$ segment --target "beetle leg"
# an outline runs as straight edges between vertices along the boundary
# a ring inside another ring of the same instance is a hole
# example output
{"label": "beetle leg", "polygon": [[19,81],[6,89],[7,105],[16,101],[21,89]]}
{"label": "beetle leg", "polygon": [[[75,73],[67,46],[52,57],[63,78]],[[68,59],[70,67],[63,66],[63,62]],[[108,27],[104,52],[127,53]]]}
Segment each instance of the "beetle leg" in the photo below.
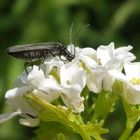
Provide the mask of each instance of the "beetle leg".
{"label": "beetle leg", "polygon": [[32,62],[25,62],[24,66],[27,76],[29,74],[27,68],[29,66],[31,66],[33,71],[33,67],[34,63]]}
{"label": "beetle leg", "polygon": [[43,57],[41,60],[40,64],[41,64],[45,61],[46,57]]}
{"label": "beetle leg", "polygon": [[41,64],[45,61],[46,57],[43,57],[39,60],[41,60],[39,66],[39,71],[40,69]]}
{"label": "beetle leg", "polygon": [[32,69],[33,71],[33,62],[31,62]]}
{"label": "beetle leg", "polygon": [[27,76],[28,74],[28,72],[27,68],[29,65],[29,63],[27,62],[25,62],[24,66]]}
{"label": "beetle leg", "polygon": [[62,56],[59,56],[60,60],[64,62],[65,64],[67,61],[67,60],[62,58]]}

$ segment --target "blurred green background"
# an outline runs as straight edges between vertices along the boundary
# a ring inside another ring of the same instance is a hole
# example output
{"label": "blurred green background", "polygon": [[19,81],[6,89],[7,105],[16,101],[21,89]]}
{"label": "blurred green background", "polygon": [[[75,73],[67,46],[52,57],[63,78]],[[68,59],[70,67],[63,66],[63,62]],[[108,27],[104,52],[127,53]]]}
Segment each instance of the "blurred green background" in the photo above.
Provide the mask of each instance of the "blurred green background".
{"label": "blurred green background", "polygon": [[[70,43],[70,38],[69,34],[72,21],[74,25],[72,36],[74,36],[84,25],[90,24],[90,26],[85,30],[81,32],[76,41],[76,45],[83,47],[89,46],[95,48],[102,44],[108,44],[113,41],[114,41],[117,47],[121,45],[132,45],[134,48],[132,52],[136,54],[138,61],[140,58],[140,47],[139,49],[140,41],[140,0],[0,0],[0,113],[11,111],[11,108],[5,105],[5,101],[4,96],[6,91],[11,88],[17,76],[20,74],[23,69],[23,61],[18,60],[7,55],[6,56],[5,49],[12,45],[33,43],[38,42],[57,41],[67,45]],[[15,118],[3,124],[0,124],[0,140],[22,140],[29,139],[33,136],[31,129],[23,126],[19,125],[18,118]],[[119,102],[117,105],[118,110],[109,116],[109,121],[105,124],[110,130],[110,134],[106,138],[109,140],[113,140],[117,139],[120,133],[124,127],[125,119],[123,110],[122,106]]]}

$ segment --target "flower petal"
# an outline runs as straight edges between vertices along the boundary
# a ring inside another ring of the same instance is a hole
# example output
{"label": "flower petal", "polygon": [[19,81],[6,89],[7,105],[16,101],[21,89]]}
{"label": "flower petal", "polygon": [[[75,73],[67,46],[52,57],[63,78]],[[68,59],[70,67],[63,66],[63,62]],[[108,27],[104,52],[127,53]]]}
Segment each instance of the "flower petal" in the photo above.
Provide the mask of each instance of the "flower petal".
{"label": "flower petal", "polygon": [[83,69],[79,67],[75,64],[74,63],[70,63],[66,65],[61,67],[60,72],[60,81],[62,85],[66,85],[79,84],[81,87],[82,89],[85,85],[86,81],[86,75]]}
{"label": "flower petal", "polygon": [[20,115],[22,113],[19,111],[15,111],[17,112],[13,112],[5,114],[0,115],[0,123],[2,123],[11,119],[16,116]]}
{"label": "flower petal", "polygon": [[91,75],[88,75],[87,85],[90,91],[97,93],[101,92],[103,90],[107,91],[111,90],[111,86],[112,86],[114,80],[113,79],[109,74],[107,70],[102,67],[98,67],[93,69],[92,70],[90,74]]}
{"label": "flower petal", "polygon": [[113,42],[111,43],[110,44],[106,46],[102,45],[97,48],[97,58],[103,66],[110,60],[113,58],[114,52],[114,43]]}
{"label": "flower petal", "polygon": [[116,70],[109,70],[108,73],[113,77],[118,80],[122,81],[126,81],[127,79],[125,75],[121,72]]}
{"label": "flower petal", "polygon": [[86,81],[86,76],[84,70],[76,65],[75,63],[70,63],[66,65],[61,67],[60,72],[60,78],[61,86],[64,91],[61,92],[61,96],[63,100],[67,107],[73,108],[76,112],[80,112],[83,111],[84,108],[83,103],[83,97],[81,97],[81,93],[84,87],[85,87]]}
{"label": "flower petal", "polygon": [[81,87],[79,85],[75,85],[71,86],[67,85],[66,87],[66,84],[64,88],[65,92],[61,93],[61,96],[66,106],[75,110],[75,111],[80,113],[80,112],[84,111],[84,103],[83,105],[84,98],[80,96],[81,92]]}
{"label": "flower petal", "polygon": [[35,93],[35,96],[44,100],[45,100],[45,101],[50,103],[54,101],[58,98],[59,98],[60,94],[60,92],[57,92],[53,90],[49,92],[46,93],[48,94],[44,93],[44,91],[34,89],[32,92],[34,95]]}
{"label": "flower petal", "polygon": [[131,85],[130,83],[125,83],[124,86],[124,96],[126,100],[127,100],[129,104],[136,105],[140,104],[140,86],[136,88]]}
{"label": "flower petal", "polygon": [[136,79],[140,78],[140,62],[136,62],[132,63],[127,63],[124,65],[124,69],[127,77],[129,79],[138,78]]}
{"label": "flower petal", "polygon": [[30,127],[34,127],[38,125],[40,121],[38,118],[29,118],[23,119],[22,117],[20,120],[19,118],[19,123],[25,126]]}
{"label": "flower petal", "polygon": [[31,87],[22,87],[20,88],[15,88],[7,91],[5,97],[7,99],[7,103],[12,107],[14,108],[12,109],[20,110],[21,112],[30,114],[34,116],[36,113],[32,108],[30,105],[29,107],[29,105],[23,96],[25,94],[29,91],[30,91]]}
{"label": "flower petal", "polygon": [[115,54],[118,55],[123,52],[128,52],[132,50],[133,48],[133,46],[129,45],[128,46],[120,47],[115,49]]}
{"label": "flower petal", "polygon": [[[45,61],[41,68],[43,70],[45,77],[47,77],[51,70],[55,67],[57,67],[58,70],[59,68],[60,67],[65,64],[64,63],[62,60],[61,61],[59,57],[54,57],[49,61]],[[42,68],[43,67],[45,68]]]}
{"label": "flower petal", "polygon": [[46,78],[42,70],[40,69],[39,71],[38,68],[34,67],[31,73],[29,74],[28,79],[28,84],[32,86],[36,89],[43,91],[46,93],[50,92],[50,90],[57,90],[57,91],[61,90],[61,89],[55,78],[52,76],[51,75]]}

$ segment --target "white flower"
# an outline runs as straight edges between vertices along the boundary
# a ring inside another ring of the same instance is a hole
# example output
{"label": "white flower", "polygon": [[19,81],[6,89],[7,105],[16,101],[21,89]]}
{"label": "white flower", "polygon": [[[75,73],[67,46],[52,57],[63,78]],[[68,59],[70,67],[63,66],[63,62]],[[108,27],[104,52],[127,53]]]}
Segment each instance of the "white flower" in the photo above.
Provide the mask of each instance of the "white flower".
{"label": "white flower", "polygon": [[[133,61],[134,59],[135,61],[136,56],[135,58],[134,54],[133,54],[128,51],[132,50],[133,47],[129,45],[130,46],[124,47],[120,47],[116,49],[114,48],[114,44],[113,42],[111,43],[110,44],[106,46],[102,45],[97,48],[97,58],[100,64],[103,66],[110,65],[107,63],[111,63],[110,67],[114,69],[115,68],[122,70],[124,63]],[[111,62],[114,62],[115,60],[115,64],[112,66],[113,63]]]}
{"label": "white flower", "polygon": [[6,101],[12,108],[16,110],[20,110],[20,112],[27,114],[29,114],[33,116],[35,116],[36,113],[35,112],[28,104],[23,96],[24,96],[24,94],[31,90],[31,87],[21,87],[19,88],[14,88],[10,90],[7,91],[5,96],[6,100]]}
{"label": "white flower", "polygon": [[21,115],[21,112],[20,111],[17,111],[13,112],[5,114],[0,115],[0,123],[4,122],[10,119],[11,119],[16,116]]}
{"label": "white flower", "polygon": [[82,96],[81,98],[81,93],[84,87],[85,87],[86,81],[86,77],[85,72],[82,68],[78,67],[75,63],[69,63],[61,67],[60,72],[60,79],[61,85],[64,90],[61,94],[63,100],[65,104],[69,107],[74,108],[74,109],[76,112],[80,112],[84,110],[84,107],[83,102],[84,98]]}
{"label": "white flower", "polygon": [[110,71],[117,70],[117,71],[121,71],[123,68],[125,62],[134,60],[135,58],[135,57],[132,53],[128,52],[133,48],[131,46],[125,47],[121,47],[118,49],[114,49],[114,43],[110,43],[108,46],[104,46],[102,45],[97,48],[97,65],[92,67],[89,74],[88,73],[88,78],[87,85],[90,90],[96,93],[98,93],[102,91],[103,90],[108,91],[112,90],[111,88],[113,84],[114,80],[114,78],[110,75]]}
{"label": "white flower", "polygon": [[[18,120],[24,125],[31,126],[31,127],[37,125],[39,122],[38,118],[36,118],[36,112],[28,103],[24,97],[24,95],[28,93],[29,92],[31,92],[40,98],[48,102],[52,102],[58,98],[59,96],[59,94],[62,89],[57,82],[57,81],[53,76],[49,75],[45,76],[43,71],[36,66],[33,66],[33,70],[27,75],[24,71],[22,74],[17,80],[17,81],[15,84],[15,88],[12,89],[7,91],[5,97],[7,102],[15,111],[9,114],[5,114],[7,118],[5,121],[8,119],[10,119],[15,116],[20,114],[21,115],[23,119]],[[4,121],[3,117],[1,115],[0,117],[0,122],[2,122]],[[14,112],[18,112],[19,113],[14,113]]]}
{"label": "white flower", "polygon": [[[129,52],[132,48],[131,46],[118,48],[119,49],[114,49],[114,43],[111,43],[107,46],[100,45],[97,51],[91,48],[85,48],[81,49],[77,47],[75,47],[71,44],[67,47],[69,51],[73,50],[72,54],[76,56],[71,62],[65,63],[58,57],[48,58],[39,67],[34,65],[33,68],[28,67],[28,76],[25,71],[20,75],[16,81],[13,89],[8,90],[5,96],[7,102],[14,110],[13,112],[1,115],[0,118],[0,122],[2,122],[12,118],[15,116],[19,115],[22,117],[18,120],[21,124],[32,127],[39,124],[39,119],[36,110],[31,107],[25,99],[25,95],[28,93],[32,93],[37,97],[47,102],[51,103],[55,101],[60,97],[67,108],[71,108],[74,111],[79,113],[84,111],[84,105],[83,103],[84,99],[81,94],[87,83],[87,85],[90,91],[97,93],[101,92],[103,90],[107,90],[107,91],[111,90],[114,80],[113,72],[118,72],[123,69],[124,63],[129,62],[135,59],[135,56]],[[132,99],[129,98],[133,95],[132,88],[139,92],[139,86],[131,83],[136,78],[140,79],[137,75],[132,78],[133,80],[125,80],[128,78],[122,78],[124,82],[124,95],[127,100],[131,103],[139,103],[139,94],[135,94]],[[126,69],[126,75],[129,75],[127,71],[130,71]],[[125,92],[129,89],[131,92],[129,93]],[[129,88],[126,86],[130,84]],[[124,67],[128,67],[127,65]]]}
{"label": "white flower", "polygon": [[81,97],[81,93],[86,83],[86,78],[84,70],[75,64],[71,63],[67,64],[63,64],[65,63],[58,58],[60,57],[56,57],[50,60],[46,60],[40,67],[34,65],[33,68],[28,67],[28,76],[25,71],[18,77],[15,83],[15,87],[14,88],[7,91],[5,97],[7,102],[14,110],[13,112],[1,115],[0,118],[0,122],[2,122],[12,118],[15,116],[20,115],[21,117],[19,120],[20,123],[24,125],[32,127],[38,125],[39,121],[36,110],[31,107],[26,100],[24,96],[28,93],[32,93],[33,94],[37,97],[42,99],[47,102],[51,103],[56,100],[61,96],[64,103],[68,108],[72,108],[75,112],[80,112],[84,110],[83,99],[83,97]]}
{"label": "white flower", "polygon": [[118,80],[124,81],[123,82],[123,91],[122,95],[126,100],[129,104],[135,105],[140,104],[140,62],[137,62],[133,63],[126,63],[124,67],[125,74],[124,74],[120,72],[116,71],[111,72],[112,76],[113,76]]}
{"label": "white flower", "polygon": [[95,65],[96,65],[96,51],[92,48],[82,48],[76,47],[72,44],[71,44],[67,47],[69,51],[72,50],[73,50],[72,54],[75,54],[75,57],[73,61],[75,61],[76,64],[76,62],[79,63],[80,62],[81,64],[81,62],[85,64],[87,67],[91,67]]}
{"label": "white flower", "polygon": [[88,74],[87,87],[88,85],[89,90],[95,93],[99,93],[104,90],[106,91],[110,91],[113,83],[113,78],[109,75],[108,70],[100,66],[99,66],[95,68],[93,68],[90,72],[90,74]]}
{"label": "white flower", "polygon": [[23,118],[19,119],[19,123],[26,126],[30,127],[34,127],[38,125],[39,123],[39,119],[38,118],[34,118],[28,115],[29,114],[24,114],[19,110],[17,110],[17,111],[5,114],[0,115],[0,123],[7,121],[11,119],[16,116],[21,115],[22,117]]}
{"label": "white flower", "polygon": [[[24,97],[23,99],[23,94],[30,89],[28,88],[23,87],[19,89],[17,88],[12,89],[7,91],[5,97],[7,100],[7,102],[15,111],[6,114],[0,115],[0,122],[3,122],[13,118],[14,117],[18,115],[22,116],[22,117],[26,123],[26,124],[23,125],[27,125],[31,127],[35,126],[39,124],[39,120],[40,119],[36,118],[36,111],[28,105],[25,99]],[[19,120],[21,124],[22,124],[22,121]],[[28,117],[28,121],[27,119]],[[30,122],[29,120],[30,118]],[[29,124],[31,125],[28,125]]]}

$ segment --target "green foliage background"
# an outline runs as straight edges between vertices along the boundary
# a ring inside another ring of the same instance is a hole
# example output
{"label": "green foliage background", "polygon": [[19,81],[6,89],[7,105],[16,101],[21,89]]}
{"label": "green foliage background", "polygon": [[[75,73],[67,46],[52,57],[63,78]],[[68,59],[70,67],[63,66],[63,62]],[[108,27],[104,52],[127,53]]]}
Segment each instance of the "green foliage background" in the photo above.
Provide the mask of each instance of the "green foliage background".
{"label": "green foliage background", "polygon": [[[5,101],[4,96],[6,91],[11,88],[16,78],[20,73],[23,69],[23,62],[11,57],[6,55],[5,50],[8,47],[12,45],[22,44],[26,44],[38,42],[57,41],[62,43],[66,45],[70,43],[70,39],[69,34],[71,24],[74,23],[73,36],[85,25],[90,24],[90,26],[85,30],[81,32],[76,41],[76,45],[81,47],[85,47],[89,46],[95,48],[102,44],[108,44],[113,41],[114,41],[117,47],[121,45],[134,45],[133,53],[135,53],[139,62],[140,56],[140,47],[139,49],[140,41],[140,0],[73,0],[1,0],[0,3],[0,113],[11,111],[11,109],[5,105]],[[0,124],[0,140],[22,140],[29,139],[33,136],[32,131],[34,129],[24,127],[18,124],[18,117],[3,124]],[[110,135],[106,138],[109,140],[113,140],[117,139],[117,138],[124,127],[125,119],[123,110],[120,103],[118,103],[117,108],[119,109],[109,116],[110,118],[108,122],[106,123],[106,127],[110,129]]]}

